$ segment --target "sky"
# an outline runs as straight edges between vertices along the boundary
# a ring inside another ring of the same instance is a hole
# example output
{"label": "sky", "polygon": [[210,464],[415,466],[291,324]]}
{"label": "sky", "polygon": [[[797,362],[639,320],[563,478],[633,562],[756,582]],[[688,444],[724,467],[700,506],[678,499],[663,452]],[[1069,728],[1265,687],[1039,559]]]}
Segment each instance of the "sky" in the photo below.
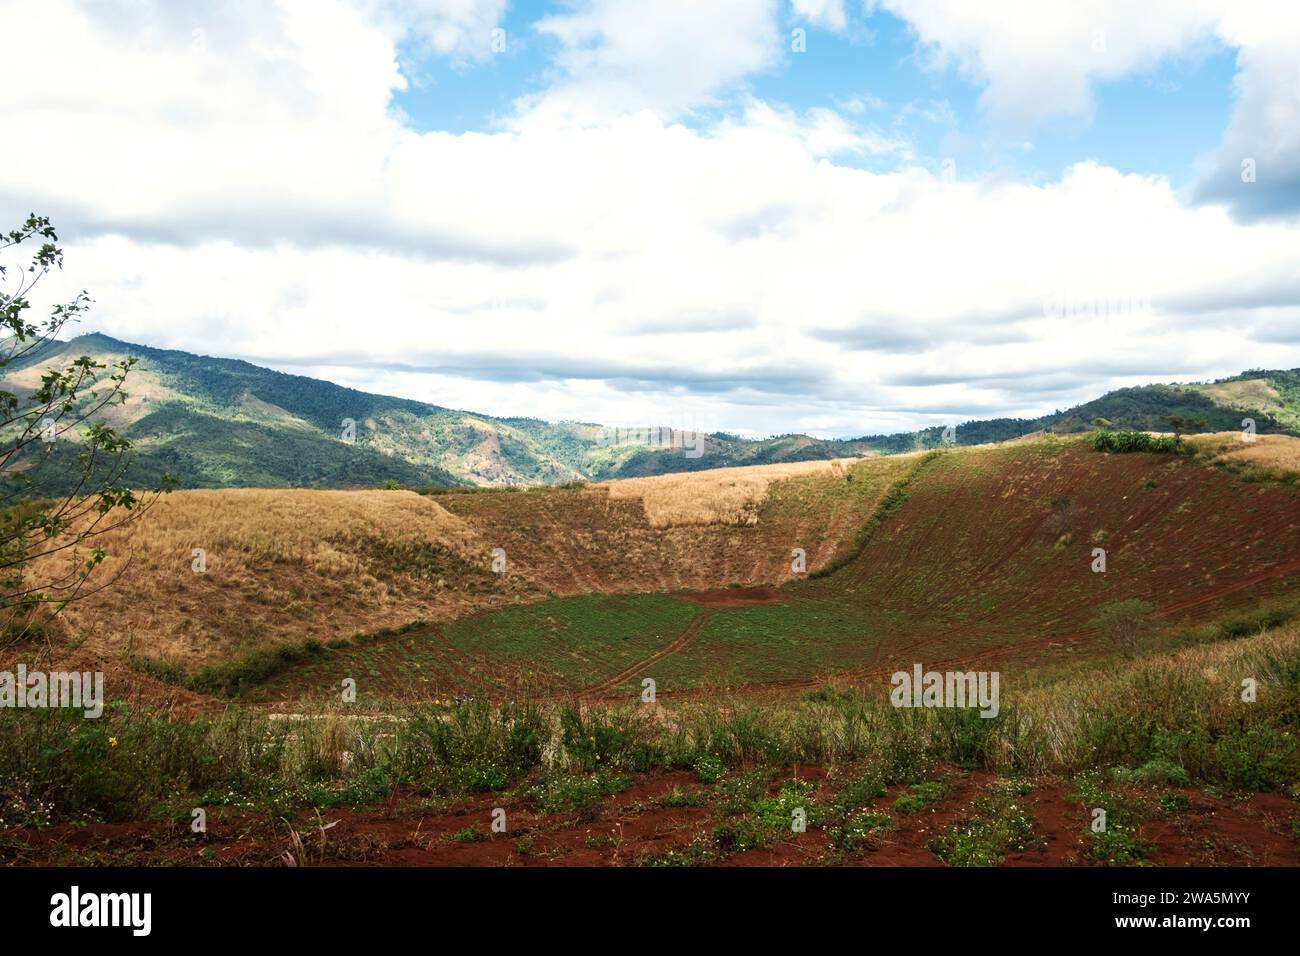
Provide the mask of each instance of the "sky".
{"label": "sky", "polygon": [[983,0],[561,0],[189,0],[0,0],[8,71],[0,89],[0,226],[13,229],[32,210],[54,219],[67,259],[41,306],[85,288],[96,303],[80,327],[141,344],[237,358],[362,389],[490,414],[768,435],[793,432],[841,438],[1000,416],[1038,416],[1128,384],[1208,380],[1252,368],[1300,367],[1300,4],[1254,0],[1042,0],[1032,4]]}

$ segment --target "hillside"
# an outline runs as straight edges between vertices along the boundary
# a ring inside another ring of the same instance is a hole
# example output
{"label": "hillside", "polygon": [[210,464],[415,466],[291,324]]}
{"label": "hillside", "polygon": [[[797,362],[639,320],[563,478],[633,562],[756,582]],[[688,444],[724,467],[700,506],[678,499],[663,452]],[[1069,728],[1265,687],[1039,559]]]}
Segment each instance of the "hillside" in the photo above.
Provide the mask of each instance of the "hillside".
{"label": "hillside", "polygon": [[[1178,630],[1294,600],[1300,588],[1300,492],[1294,480],[1300,440],[1276,435],[1252,447],[1252,465],[1282,464],[1286,473],[1240,472],[1231,452],[1201,455],[1103,454],[1081,440],[1048,438],[999,446],[805,466],[786,465],[630,480],[582,487],[456,491],[422,497],[409,492],[201,491],[172,493],[140,527],[108,539],[104,575],[122,575],[114,586],[73,604],[65,613],[74,642],[112,662],[131,658],[192,675],[214,666],[246,674],[244,660],[315,640],[313,656],[240,688],[266,698],[292,697],[337,683],[338,674],[366,673],[368,693],[418,698],[459,693],[622,696],[652,675],[665,693],[738,685],[810,686],[834,676],[869,674],[907,662],[1054,660],[1095,652],[1092,614],[1106,602],[1138,597],[1155,605],[1162,628]],[[207,549],[208,571],[197,575],[190,568],[191,547]],[[1106,573],[1090,570],[1096,546],[1107,551]],[[791,568],[795,548],[806,552],[806,576]],[[502,574],[491,572],[496,548],[507,558]]]}
{"label": "hillside", "polygon": [[[0,783],[12,822],[4,835],[8,861],[59,860],[94,818],[96,861],[267,863],[311,851],[311,862],[452,862],[686,865],[865,862],[869,864],[1295,864],[1296,700],[1300,658],[1300,439],[1272,435],[1248,445],[1227,433],[1194,441],[1198,454],[1098,453],[1084,440],[1047,437],[992,447],[638,479],[586,487],[466,490],[423,496],[406,491],[206,490],[176,492],[111,552],[118,584],[68,608],[72,632],[50,650],[105,673],[112,702],[98,721],[65,709],[0,712],[7,738]],[[890,673],[916,665],[996,674],[995,714],[950,707],[900,709],[892,704]],[[1090,619],[1102,602],[1138,596],[1157,606],[1156,630],[1129,654],[1100,641]],[[196,841],[175,820],[211,804],[212,835]],[[806,547],[811,575],[791,580],[790,546]],[[509,835],[489,837],[486,822],[499,806],[509,813]],[[210,549],[206,573],[189,569],[190,547]],[[507,548],[508,568],[490,572],[490,546]],[[1106,574],[1089,568],[1097,541],[1109,552]],[[806,810],[806,832],[790,831],[791,807]],[[1096,806],[1108,808],[1108,831],[1093,830]],[[1259,699],[1242,699],[1244,675]]]}
{"label": "hillside", "polygon": [[[265,487],[330,488],[549,485],[711,470],[715,468],[815,461],[911,451],[942,445],[942,428],[835,441],[788,434],[754,441],[723,433],[699,436],[665,432],[658,446],[639,435],[612,440],[599,424],[492,417],[411,400],[362,392],[317,379],[273,371],[247,362],[129,344],[98,333],[48,345],[5,370],[4,387],[15,392],[34,387],[43,369],[85,354],[107,362],[134,354],[140,360],[128,383],[128,400],[105,416],[137,445],[129,477],[138,484],[153,484],[165,471],[176,477],[180,488]],[[1300,433],[1300,371],[1254,371],[1210,384],[1152,385],[1117,390],[1083,405],[1037,418],[972,421],[955,426],[956,444],[971,445],[1005,441],[1044,431],[1063,435],[1088,429],[1095,417],[1108,418],[1116,427],[1167,431],[1166,415],[1200,419],[1210,431],[1238,430],[1243,416],[1255,417],[1258,431]],[[38,476],[37,489],[49,493],[65,490],[55,478],[66,469],[47,468]],[[342,440],[345,419],[356,423],[353,441]],[[76,447],[60,447],[57,454],[72,456]],[[684,454],[683,444],[701,450],[699,455]]]}
{"label": "hillside", "polygon": [[[1115,428],[1169,432],[1168,416],[1178,416],[1203,422],[1202,431],[1240,431],[1244,417],[1255,418],[1257,433],[1300,434],[1300,369],[1286,370],[1254,370],[1210,383],[1176,384],[1155,384],[1118,389],[1082,405],[1030,419],[998,419],[969,421],[955,426],[955,442],[962,446],[1007,441],[1040,431],[1061,435],[1089,430],[1097,417],[1109,420]],[[942,440],[942,426],[906,433],[864,436],[857,440],[883,453],[938,447]]]}
{"label": "hillside", "polygon": [[[803,544],[810,570],[824,565],[864,522],[908,456],[854,462],[772,466],[569,488],[491,489],[424,496],[407,491],[285,491],[244,489],[176,491],[164,496],[141,524],[100,538],[108,554],[100,574],[116,583],[69,606],[63,613],[74,639],[111,659],[129,652],[189,668],[310,637],[326,642],[416,621],[447,622],[496,606],[540,601],[556,596],[719,588],[735,583],[776,583],[790,579],[790,541]],[[504,548],[507,564],[502,574],[491,571],[493,548]],[[206,572],[191,568],[193,547],[205,549]]]}

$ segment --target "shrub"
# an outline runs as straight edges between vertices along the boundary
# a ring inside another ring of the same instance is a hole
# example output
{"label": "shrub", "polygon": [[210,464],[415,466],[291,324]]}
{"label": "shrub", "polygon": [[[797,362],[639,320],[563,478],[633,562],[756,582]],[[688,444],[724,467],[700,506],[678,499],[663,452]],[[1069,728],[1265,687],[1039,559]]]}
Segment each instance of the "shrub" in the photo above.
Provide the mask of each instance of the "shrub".
{"label": "shrub", "polygon": [[1145,432],[1133,430],[1123,430],[1118,432],[1098,431],[1093,434],[1091,441],[1094,450],[1102,452],[1127,453],[1141,452],[1163,454],[1178,454],[1183,452],[1187,447],[1173,437],[1167,436],[1153,436]]}
{"label": "shrub", "polygon": [[1103,605],[1091,622],[1101,633],[1102,637],[1107,643],[1127,656],[1133,656],[1143,636],[1153,629],[1155,607],[1148,602],[1133,598]]}
{"label": "shrub", "polygon": [[1289,732],[1279,730],[1270,723],[1260,723],[1233,732],[1217,741],[1216,753],[1219,770],[1224,780],[1231,786],[1245,790],[1263,792],[1283,790],[1300,772],[1296,740]]}
{"label": "shrub", "polygon": [[474,701],[448,712],[435,708],[425,708],[415,713],[399,734],[399,766],[405,780],[432,789],[463,789],[477,792],[500,790],[540,763],[543,744],[549,734],[546,722],[540,713],[532,707],[495,707],[483,701]]}

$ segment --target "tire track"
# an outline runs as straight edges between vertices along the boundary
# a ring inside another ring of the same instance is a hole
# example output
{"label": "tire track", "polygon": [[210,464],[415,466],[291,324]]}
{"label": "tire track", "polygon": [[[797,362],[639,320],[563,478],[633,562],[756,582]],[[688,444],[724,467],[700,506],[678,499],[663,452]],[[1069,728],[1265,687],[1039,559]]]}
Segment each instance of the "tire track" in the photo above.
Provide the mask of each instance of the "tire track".
{"label": "tire track", "polygon": [[595,697],[606,695],[623,682],[630,679],[648,667],[688,646],[699,633],[712,614],[711,610],[705,609],[698,611],[682,634],[659,651],[621,671],[612,677],[589,687],[581,692],[581,697]]}

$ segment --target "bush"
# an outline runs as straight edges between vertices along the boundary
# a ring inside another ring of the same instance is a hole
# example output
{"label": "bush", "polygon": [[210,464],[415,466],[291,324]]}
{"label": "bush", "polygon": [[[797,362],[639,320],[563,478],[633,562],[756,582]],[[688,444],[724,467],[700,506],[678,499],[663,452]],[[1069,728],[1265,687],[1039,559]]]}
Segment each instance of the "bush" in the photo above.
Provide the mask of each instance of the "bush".
{"label": "bush", "polygon": [[474,701],[449,712],[436,708],[426,708],[415,713],[399,735],[399,764],[403,777],[414,784],[431,789],[462,789],[477,792],[501,790],[540,763],[543,744],[548,736],[548,728],[541,714],[532,707],[495,707],[483,701]]}
{"label": "bush", "polygon": [[693,767],[700,782],[706,784],[712,784],[718,782],[726,768],[720,759],[712,755],[705,754],[698,758]]}
{"label": "bush", "polygon": [[565,706],[560,715],[561,736],[565,753],[576,766],[588,772],[608,767],[625,767],[639,771],[646,770],[662,761],[659,754],[648,743],[648,733],[643,720],[637,712],[592,710],[585,714],[576,706]]}
{"label": "bush", "polygon": [[1297,742],[1289,732],[1279,730],[1270,723],[1259,723],[1231,733],[1217,741],[1216,752],[1219,770],[1224,780],[1233,787],[1249,791],[1266,792],[1283,790],[1300,772],[1300,763],[1297,759]]}
{"label": "bush", "polygon": [[863,808],[874,799],[884,796],[886,791],[881,774],[877,769],[872,768],[846,781],[841,787],[835,799],[835,806],[843,812],[848,812],[857,808]]}
{"label": "bush", "polygon": [[1132,656],[1136,651],[1142,638],[1155,627],[1155,607],[1148,602],[1131,598],[1122,601],[1112,602],[1102,606],[1092,621],[1092,625],[1100,631],[1103,638],[1107,643],[1127,656]]}
{"label": "bush", "polygon": [[1133,430],[1124,430],[1116,432],[1098,431],[1093,434],[1091,441],[1093,449],[1100,452],[1126,453],[1141,452],[1163,454],[1179,454],[1184,452],[1188,446],[1184,446],[1173,437],[1167,436],[1153,436],[1145,432]]}

